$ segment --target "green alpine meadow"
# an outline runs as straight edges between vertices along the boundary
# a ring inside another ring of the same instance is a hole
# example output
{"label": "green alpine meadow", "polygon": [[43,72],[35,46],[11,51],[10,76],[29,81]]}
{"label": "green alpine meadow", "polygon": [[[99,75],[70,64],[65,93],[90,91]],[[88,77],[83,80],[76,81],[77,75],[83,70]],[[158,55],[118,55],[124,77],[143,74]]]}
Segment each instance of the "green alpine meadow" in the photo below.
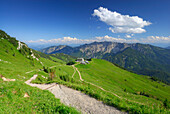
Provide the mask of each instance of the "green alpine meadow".
{"label": "green alpine meadow", "polygon": [[66,105],[60,102],[60,99],[56,98],[50,91],[46,90],[42,90],[36,87],[32,87],[24,83],[36,74],[37,75],[36,79],[31,81],[32,84],[49,84],[54,83],[68,87],[81,92],[100,101],[109,106],[114,107],[121,111],[125,113],[168,113],[170,112],[170,97],[170,87],[166,84],[149,76],[143,75],[139,75],[128,71],[117,65],[102,59],[87,59],[88,64],[82,64],[79,62],[75,62],[76,58],[68,55],[62,54],[56,54],[47,55],[29,48],[25,43],[19,41],[12,37],[11,37],[1,30],[0,35],[0,73],[1,77],[0,82],[0,103],[1,101],[0,110],[1,113],[68,113],[82,113],[75,108]]}
{"label": "green alpine meadow", "polygon": [[1,0],[0,3],[0,114],[170,114],[170,22],[170,17],[169,13],[170,9],[170,1],[166,0],[75,0]]}

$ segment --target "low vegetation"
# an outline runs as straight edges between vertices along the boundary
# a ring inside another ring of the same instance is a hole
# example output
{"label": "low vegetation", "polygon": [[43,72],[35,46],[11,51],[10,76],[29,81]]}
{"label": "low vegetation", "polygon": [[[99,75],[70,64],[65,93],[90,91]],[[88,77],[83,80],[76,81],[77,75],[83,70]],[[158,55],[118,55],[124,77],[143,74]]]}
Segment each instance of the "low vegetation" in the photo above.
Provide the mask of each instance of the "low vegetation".
{"label": "low vegetation", "polygon": [[[138,75],[120,68],[107,61],[98,59],[91,59],[88,64],[84,65],[82,64],[66,65],[67,62],[61,60],[50,55],[46,55],[42,54],[39,57],[37,52],[33,50],[38,60],[30,56],[30,49],[27,49],[27,47],[23,48],[24,52],[17,50],[17,43],[9,41],[10,36],[7,38],[3,38],[4,36],[0,34],[0,75],[9,79],[16,79],[16,81],[10,82],[4,82],[0,77],[0,102],[4,104],[0,106],[0,113],[65,113],[79,113],[74,108],[68,107],[62,104],[52,93],[28,86],[24,82],[29,79],[35,74],[39,76],[31,83],[51,83],[56,82],[85,93],[86,94],[104,102],[104,103],[112,106],[124,111],[132,113],[151,113],[155,114],[160,113],[170,113],[170,87],[154,78],[147,76]],[[80,80],[79,71],[81,75],[84,81]]]}
{"label": "low vegetation", "polygon": [[[59,99],[56,99],[54,95],[52,94],[47,90],[45,90],[43,91],[37,88],[34,88],[27,85],[22,82],[18,81],[14,82],[4,82],[0,81],[1,85],[0,86],[0,102],[4,104],[2,105],[1,103],[0,108],[0,113],[40,113],[62,113],[66,114],[75,113],[79,113],[73,108],[71,108],[62,104],[61,103]],[[26,94],[29,96],[25,97],[24,98],[24,94]]]}
{"label": "low vegetation", "polygon": [[[80,81],[80,78],[77,72],[72,79],[72,75],[74,71],[74,69],[70,66],[57,66],[55,67],[56,71],[56,76],[53,80],[49,80],[46,78],[43,78],[42,82],[38,77],[37,79],[32,82],[34,83],[51,83],[55,82],[66,85],[67,86],[72,88],[83,92],[99,100],[100,100],[109,105],[116,107],[121,110],[133,113],[167,113],[169,112],[169,108],[170,102],[169,104],[170,87],[164,83],[151,80],[149,76],[143,76],[135,74],[119,68],[112,64],[106,61],[97,59],[91,59],[90,64],[84,65],[80,64],[76,65],[80,72],[82,77],[85,81]],[[50,75],[46,74],[46,77]],[[42,72],[41,70],[39,73]]]}
{"label": "low vegetation", "polygon": [[[54,62],[48,59],[38,57],[38,55],[33,52],[34,54],[38,59],[32,57],[31,54],[32,54],[31,49],[25,46],[25,47],[19,50],[17,50],[18,42],[15,38],[12,38],[8,35],[2,31],[0,29],[0,112],[1,114],[16,113],[64,113],[68,114],[72,113],[74,114],[79,112],[74,109],[74,108],[66,106],[60,102],[60,100],[55,98],[53,94],[46,90],[41,90],[37,88],[26,85],[24,82],[32,77],[34,75],[30,73],[41,70],[44,72],[40,75],[49,74],[45,72],[43,70],[43,65],[47,68],[53,67],[55,65],[61,65],[65,62]],[[8,79],[15,79],[15,81],[8,82],[1,79],[1,77],[4,77]],[[54,70],[50,70],[50,72],[54,72]],[[52,79],[54,73],[52,75],[51,73]],[[39,77],[39,81],[43,81],[40,79]],[[43,64],[39,63],[42,62]]]}
{"label": "low vegetation", "polygon": [[122,67],[127,69],[127,70],[135,72],[135,73],[145,75],[157,77],[159,79],[165,82],[170,84],[170,69],[169,71],[170,65],[170,50],[168,49],[158,47],[147,44],[134,43],[132,44],[123,43],[109,42],[105,41],[103,42],[94,42],[89,44],[85,44],[80,46],[75,47],[65,46],[61,48],[61,46],[54,46],[43,49],[41,51],[47,54],[56,53],[63,53],[77,57],[92,58],[104,59],[110,62],[115,63]]}
{"label": "low vegetation", "polygon": [[73,61],[71,61],[66,64],[68,65],[73,65],[77,62]]}

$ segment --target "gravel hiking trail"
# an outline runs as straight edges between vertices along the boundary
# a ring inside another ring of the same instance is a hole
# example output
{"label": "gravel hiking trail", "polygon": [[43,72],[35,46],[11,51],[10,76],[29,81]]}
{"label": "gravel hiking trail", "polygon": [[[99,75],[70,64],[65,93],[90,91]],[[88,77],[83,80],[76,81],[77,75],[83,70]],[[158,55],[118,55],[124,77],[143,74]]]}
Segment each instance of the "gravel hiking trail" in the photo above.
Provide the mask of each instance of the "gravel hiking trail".
{"label": "gravel hiking trail", "polygon": [[82,113],[85,114],[122,114],[125,112],[122,112],[113,107],[103,104],[102,102],[95,99],[85,94],[75,90],[62,85],[56,84],[57,83],[47,84],[32,84],[31,81],[37,79],[35,78],[39,75],[35,74],[34,76],[25,82],[27,84],[34,87],[37,87],[43,90],[48,90],[55,95],[56,98],[59,98],[62,103],[66,105],[74,107]]}

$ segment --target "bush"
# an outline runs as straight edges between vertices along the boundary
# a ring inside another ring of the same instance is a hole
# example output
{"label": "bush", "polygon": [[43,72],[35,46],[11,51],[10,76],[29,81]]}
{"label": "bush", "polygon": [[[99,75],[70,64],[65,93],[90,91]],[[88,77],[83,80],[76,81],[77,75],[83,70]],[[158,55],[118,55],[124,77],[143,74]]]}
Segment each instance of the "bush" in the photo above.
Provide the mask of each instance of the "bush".
{"label": "bush", "polygon": [[47,66],[47,69],[44,65],[43,68],[44,72],[49,73],[49,68]]}
{"label": "bush", "polygon": [[74,61],[70,61],[72,62],[68,62],[67,65],[73,65],[77,62]]}
{"label": "bush", "polygon": [[93,59],[89,58],[91,59],[86,59],[87,61],[91,61]]}
{"label": "bush", "polygon": [[53,80],[56,75],[55,74],[55,69],[50,69],[49,75],[49,79],[52,80]]}
{"label": "bush", "polygon": [[13,56],[15,57],[16,55],[14,52]]}
{"label": "bush", "polygon": [[8,49],[4,52],[9,53],[9,50]]}
{"label": "bush", "polygon": [[164,107],[169,108],[170,108],[169,103],[167,99],[167,97],[164,102],[163,101]]}

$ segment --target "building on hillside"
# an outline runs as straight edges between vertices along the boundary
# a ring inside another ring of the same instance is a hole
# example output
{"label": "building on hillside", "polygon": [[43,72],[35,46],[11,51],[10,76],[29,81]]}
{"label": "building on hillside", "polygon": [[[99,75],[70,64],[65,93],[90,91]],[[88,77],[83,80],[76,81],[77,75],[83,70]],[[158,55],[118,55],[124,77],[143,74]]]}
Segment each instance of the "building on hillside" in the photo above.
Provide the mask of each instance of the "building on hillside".
{"label": "building on hillside", "polygon": [[76,62],[84,62],[84,58],[77,58]]}
{"label": "building on hillside", "polygon": [[86,63],[87,62],[83,61],[80,63],[85,65]]}
{"label": "building on hillside", "polygon": [[88,60],[87,62],[86,60],[85,63],[89,64]]}

